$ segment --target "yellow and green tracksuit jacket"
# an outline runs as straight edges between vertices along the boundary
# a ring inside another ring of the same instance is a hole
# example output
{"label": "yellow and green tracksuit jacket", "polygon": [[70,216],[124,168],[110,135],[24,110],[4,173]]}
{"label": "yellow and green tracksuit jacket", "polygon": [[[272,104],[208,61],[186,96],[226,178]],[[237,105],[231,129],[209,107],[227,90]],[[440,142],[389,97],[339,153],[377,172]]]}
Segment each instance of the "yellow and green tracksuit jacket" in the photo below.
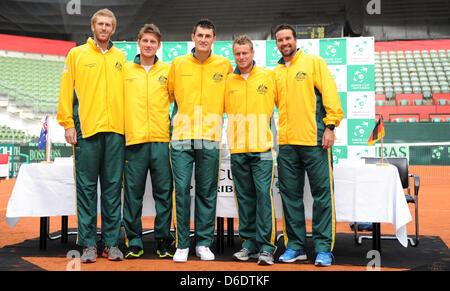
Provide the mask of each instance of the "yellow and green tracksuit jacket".
{"label": "yellow and green tracksuit jacket", "polygon": [[298,50],[295,56],[291,61],[288,68],[284,62],[283,58],[281,58],[278,65],[275,69],[278,94],[278,98],[276,103],[279,113],[279,118],[278,133],[280,146],[285,144],[312,146],[321,145],[321,141],[326,125],[333,124],[337,127],[344,116],[335,82],[324,59],[319,56],[305,53],[301,50]]}
{"label": "yellow and green tracksuit jacket", "polygon": [[79,138],[87,138],[101,132],[112,132],[124,135],[124,117],[123,108],[124,104],[123,91],[122,71],[126,61],[124,53],[110,42],[107,53],[103,54],[92,38],[89,38],[85,44],[71,49],[68,54],[62,76],[57,116],[57,120],[64,129],[75,127]]}
{"label": "yellow and green tracksuit jacket", "polygon": [[140,64],[140,55],[137,55],[133,62],[126,63],[123,74],[124,80],[125,116],[125,128],[126,146],[130,145],[151,142],[170,142],[169,132],[170,122],[169,117],[170,103],[167,88],[167,76],[170,65],[159,60],[155,56],[155,61],[148,73]]}
{"label": "yellow and green tracksuit jacket", "polygon": [[224,103],[224,92],[227,75],[233,71],[230,61],[227,58],[212,54],[208,58],[204,63],[199,62],[194,56],[195,48],[191,53],[183,56],[177,57],[172,61],[168,77],[168,88],[171,99],[174,103],[171,128],[172,140],[180,140],[201,139],[215,141],[221,141],[221,136]]}
{"label": "yellow and green tracksuit jacket", "polygon": [[238,67],[228,76],[225,91],[225,111],[227,115],[228,122],[227,129],[228,143],[231,154],[251,152],[265,152],[272,148],[273,144],[273,139],[270,127],[271,119],[274,107],[276,95],[275,73],[270,70],[258,67],[254,65],[249,75],[247,81],[241,74]]}

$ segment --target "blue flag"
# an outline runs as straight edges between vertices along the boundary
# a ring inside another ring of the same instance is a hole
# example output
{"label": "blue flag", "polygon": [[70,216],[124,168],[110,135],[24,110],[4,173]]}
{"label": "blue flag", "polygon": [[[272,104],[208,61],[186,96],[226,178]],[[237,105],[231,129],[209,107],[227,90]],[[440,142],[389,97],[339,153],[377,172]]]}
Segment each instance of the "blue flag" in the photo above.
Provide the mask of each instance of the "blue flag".
{"label": "blue flag", "polygon": [[46,116],[45,120],[42,127],[38,143],[38,148],[41,150],[45,148],[46,147],[47,139],[47,130],[48,120],[48,116]]}

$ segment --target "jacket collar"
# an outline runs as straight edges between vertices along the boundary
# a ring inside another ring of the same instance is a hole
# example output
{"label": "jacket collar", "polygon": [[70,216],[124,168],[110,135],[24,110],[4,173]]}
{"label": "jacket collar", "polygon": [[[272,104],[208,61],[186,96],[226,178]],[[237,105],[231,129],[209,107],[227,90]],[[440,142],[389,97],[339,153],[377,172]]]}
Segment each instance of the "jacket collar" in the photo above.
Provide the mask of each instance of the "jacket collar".
{"label": "jacket collar", "polygon": [[[135,57],[133,62],[138,65],[141,65],[140,60],[140,54],[137,54]],[[158,61],[159,60],[157,56],[155,54],[155,57],[153,65],[155,65]]]}
{"label": "jacket collar", "polygon": [[[87,43],[91,45],[94,48],[99,50],[100,52],[100,49],[94,40],[94,38],[93,37],[89,37],[87,41]],[[108,45],[107,50],[109,51],[114,45],[112,41],[110,39]]]}
{"label": "jacket collar", "polygon": [[[296,54],[292,60],[291,59],[291,63],[295,62],[303,53],[303,51],[299,48],[297,48],[297,50]],[[278,62],[280,64],[286,65],[284,64],[286,64],[283,57],[281,57]]]}
{"label": "jacket collar", "polygon": [[[195,55],[194,52],[195,54],[195,48],[196,47],[192,48],[191,53],[192,53],[192,57],[196,59],[198,61],[199,61]],[[210,58],[212,55],[212,50],[211,50],[209,55],[205,62],[207,62]]]}
{"label": "jacket collar", "polygon": [[[240,71],[238,66],[236,64],[236,66],[233,73],[238,75],[242,75]],[[251,72],[250,70],[250,74],[251,73],[255,67],[256,62],[253,60]]]}

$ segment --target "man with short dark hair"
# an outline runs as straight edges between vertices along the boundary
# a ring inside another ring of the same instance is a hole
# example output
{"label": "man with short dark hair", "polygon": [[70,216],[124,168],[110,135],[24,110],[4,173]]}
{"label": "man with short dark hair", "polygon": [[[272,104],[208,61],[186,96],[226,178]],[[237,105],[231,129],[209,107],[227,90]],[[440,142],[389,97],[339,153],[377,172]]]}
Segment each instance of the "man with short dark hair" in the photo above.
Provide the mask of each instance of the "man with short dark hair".
{"label": "man with short dark hair", "polygon": [[319,56],[304,53],[301,49],[297,49],[297,43],[295,30],[292,26],[284,24],[277,27],[275,31],[276,44],[282,56],[276,69],[278,95],[277,104],[279,115],[278,135],[279,139],[278,174],[280,191],[283,204],[284,230],[284,235],[286,250],[278,259],[282,262],[293,262],[297,260],[306,260],[304,249],[306,237],[306,232],[303,199],[303,191],[306,171],[308,176],[314,201],[313,208],[312,230],[315,249],[317,253],[315,264],[321,266],[330,266],[334,258],[332,254],[335,241],[335,219],[331,147],[335,141],[334,128],[338,126],[344,116],[335,82],[324,60]]}
{"label": "man with short dark hair", "polygon": [[213,54],[211,48],[216,39],[215,26],[210,20],[204,19],[195,24],[191,37],[196,46],[191,53],[175,58],[171,65],[168,77],[168,89],[171,97],[174,101],[174,109],[171,124],[171,160],[174,183],[174,222],[176,229],[176,252],[173,258],[174,262],[186,262],[189,254],[189,241],[191,197],[190,193],[193,164],[195,164],[195,221],[196,255],[203,260],[214,260],[216,256],[210,251],[210,246],[214,238],[216,211],[218,176],[220,168],[220,150],[224,97],[225,80],[232,69],[230,61],[226,58]]}
{"label": "man with short dark hair", "polygon": [[124,126],[122,69],[126,62],[126,58],[123,52],[114,46],[110,39],[116,28],[116,19],[113,13],[108,9],[103,9],[96,12],[91,19],[91,28],[94,36],[88,39],[86,44],[71,49],[66,59],[64,71],[62,75],[57,119],[60,125],[64,127],[66,142],[73,144],[77,201],[77,215],[78,229],[77,244],[83,247],[83,253],[80,260],[84,263],[95,262],[97,257],[97,182],[100,178],[101,194],[102,239],[105,246],[102,255],[111,260],[123,260],[123,255],[119,249],[121,220],[121,193],[125,143],[124,138]]}
{"label": "man with short dark hair", "polygon": [[124,66],[125,130],[126,144],[124,174],[124,224],[128,241],[128,250],[124,258],[131,259],[141,257],[143,253],[142,230],[142,224],[141,219],[147,174],[150,170],[153,197],[155,202],[156,214],[154,224],[154,236],[157,242],[156,253],[161,258],[174,256],[171,247],[173,239],[170,233],[172,206],[172,196],[173,184],[169,158],[169,128],[170,124],[169,115],[170,103],[167,88],[167,76],[170,65],[159,60],[156,55],[157,51],[161,46],[161,34],[159,28],[153,24],[145,24],[139,31],[137,43],[141,53],[136,55],[133,62],[129,62]]}

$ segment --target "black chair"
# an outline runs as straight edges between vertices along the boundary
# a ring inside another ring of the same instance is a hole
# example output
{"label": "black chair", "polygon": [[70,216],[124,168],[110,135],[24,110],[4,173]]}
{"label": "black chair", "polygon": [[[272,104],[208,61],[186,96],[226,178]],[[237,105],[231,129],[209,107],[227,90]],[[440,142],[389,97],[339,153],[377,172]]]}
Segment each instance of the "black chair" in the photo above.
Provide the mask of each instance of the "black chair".
{"label": "black chair", "polygon": [[[384,161],[397,167],[402,185],[403,189],[407,189],[407,193],[405,196],[407,203],[414,203],[415,207],[415,213],[414,217],[415,223],[415,238],[407,237],[410,242],[411,246],[416,247],[419,243],[419,225],[418,202],[418,198],[420,183],[420,179],[419,175],[409,173],[409,162],[407,158],[403,157],[399,158],[394,158],[390,157],[388,158],[384,158]],[[359,244],[361,244],[364,238],[372,239],[372,235],[368,235],[360,236],[358,233],[358,227],[356,222],[355,224],[354,230],[355,236],[355,241]],[[365,161],[366,164],[372,164],[381,163],[381,158],[377,157],[362,157]],[[414,186],[414,196],[411,195],[410,179],[413,178]],[[396,239],[396,236],[381,236],[381,239]]]}

